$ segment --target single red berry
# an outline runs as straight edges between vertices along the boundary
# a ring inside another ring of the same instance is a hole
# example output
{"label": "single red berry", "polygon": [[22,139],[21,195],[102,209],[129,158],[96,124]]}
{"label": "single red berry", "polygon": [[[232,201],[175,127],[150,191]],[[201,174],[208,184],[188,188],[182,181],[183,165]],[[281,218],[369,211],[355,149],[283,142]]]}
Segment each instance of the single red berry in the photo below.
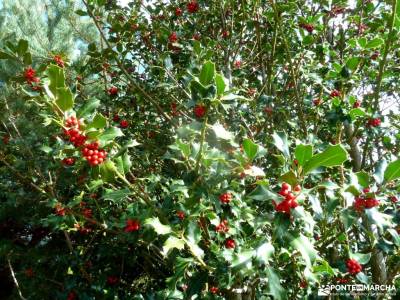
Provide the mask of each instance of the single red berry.
{"label": "single red berry", "polygon": [[63,68],[65,63],[64,62],[60,55],[55,55],[54,57],[54,61],[59,67]]}
{"label": "single red berry", "polygon": [[283,182],[281,186],[281,190],[283,191],[284,190],[290,190],[291,188],[291,187],[288,183],[284,182]]}
{"label": "single red berry", "polygon": [[304,289],[307,288],[308,284],[306,280],[302,280],[299,285],[300,287],[300,288]]}
{"label": "single red berry", "polygon": [[294,158],[293,163],[297,166],[299,162],[297,161],[299,160],[295,159]]}
{"label": "single red berry", "polygon": [[115,285],[119,282],[119,278],[116,276],[108,276],[107,279],[107,284],[110,285]]}
{"label": "single red berry", "polygon": [[183,12],[181,8],[177,7],[175,10],[175,16],[179,17],[180,16],[181,16]]}
{"label": "single red berry", "polygon": [[75,292],[74,291],[70,291],[67,296],[67,300],[76,300],[77,298],[77,296]]}
{"label": "single red berry", "polygon": [[118,93],[118,88],[114,86],[108,89],[108,94],[111,96],[116,96]]}
{"label": "single red berry", "polygon": [[362,101],[358,100],[354,102],[353,107],[354,108],[359,108],[361,106],[361,102]]}
{"label": "single red berry", "polygon": [[194,33],[196,34],[193,34],[192,38],[195,40],[199,41],[201,39],[201,35],[198,33]]}
{"label": "single red berry", "polygon": [[134,219],[129,219],[126,221],[125,232],[129,232],[138,231],[140,228],[140,222],[138,220]]}
{"label": "single red berry", "polygon": [[182,211],[177,211],[177,213],[176,214],[179,219],[182,220],[185,218],[185,213]]}
{"label": "single red berry", "polygon": [[176,32],[172,32],[169,36],[169,38],[168,38],[171,43],[176,43],[178,41],[178,37]]}
{"label": "single red berry", "polygon": [[300,185],[296,185],[294,188],[294,192],[298,193],[301,192],[301,186]]}
{"label": "single red berry", "polygon": [[392,203],[397,203],[398,202],[398,198],[396,196],[392,196],[389,198]]}
{"label": "single red berry", "polygon": [[225,39],[228,38],[230,34],[229,31],[225,30],[224,30],[221,35],[223,35],[221,36]]}
{"label": "single red berry", "polygon": [[363,190],[363,193],[369,193],[370,192],[370,188],[366,187],[368,188],[364,188]]}
{"label": "single red berry", "polygon": [[243,63],[239,60],[236,60],[234,63],[235,68],[239,69],[241,67],[241,63]]}
{"label": "single red berry", "polygon": [[213,294],[217,294],[219,292],[219,288],[214,286],[210,287],[210,292]]}
{"label": "single red berry", "polygon": [[339,91],[335,89],[331,91],[330,96],[332,98],[336,97],[340,97],[341,95],[340,91]]}
{"label": "single red berry", "polygon": [[316,106],[319,106],[321,104],[322,100],[319,98],[313,100],[313,104]]}
{"label": "single red berry", "polygon": [[62,207],[63,206],[59,203],[57,204],[56,205],[54,209],[55,209],[55,214],[59,216],[65,216],[66,212],[66,209]]}
{"label": "single red berry", "polygon": [[300,24],[300,27],[306,30],[307,32],[312,33],[314,29],[314,26],[311,24]]}
{"label": "single red berry", "polygon": [[379,57],[380,53],[377,51],[376,51],[371,55],[370,59],[371,57],[371,60],[375,60]]}
{"label": "single red berry", "polygon": [[193,110],[194,114],[197,118],[201,118],[204,117],[204,116],[206,112],[206,107],[203,105],[199,104],[195,106]]}
{"label": "single red berry", "polygon": [[115,114],[113,117],[113,121],[115,122],[119,122],[120,120],[120,118],[118,114]]}
{"label": "single red berry", "polygon": [[233,239],[229,238],[227,239],[226,239],[225,243],[225,247],[229,249],[234,249],[236,246],[235,241]]}
{"label": "single red berry", "polygon": [[29,268],[25,270],[25,276],[29,277],[30,278],[34,276],[34,273],[32,268]]}
{"label": "single red berry", "polygon": [[129,124],[127,120],[122,120],[120,123],[120,127],[122,128],[126,128],[130,125]]}
{"label": "single red berry", "polygon": [[83,211],[83,215],[87,218],[92,218],[93,214],[92,209],[88,208],[85,208]]}
{"label": "single red berry", "polygon": [[187,4],[187,9],[189,13],[196,13],[199,9],[199,4],[197,3],[198,2],[193,0],[188,3]]}

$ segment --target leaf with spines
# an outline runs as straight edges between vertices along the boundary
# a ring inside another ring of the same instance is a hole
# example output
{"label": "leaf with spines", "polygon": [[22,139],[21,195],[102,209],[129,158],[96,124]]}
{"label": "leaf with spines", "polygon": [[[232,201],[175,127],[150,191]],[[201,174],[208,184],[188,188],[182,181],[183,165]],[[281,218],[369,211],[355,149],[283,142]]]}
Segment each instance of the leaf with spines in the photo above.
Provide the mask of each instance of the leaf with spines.
{"label": "leaf with spines", "polygon": [[348,154],[346,150],[340,145],[329,146],[321,153],[315,155],[309,160],[307,162],[304,167],[304,171],[306,174],[319,167],[328,167],[339,166],[343,164],[348,158]]}

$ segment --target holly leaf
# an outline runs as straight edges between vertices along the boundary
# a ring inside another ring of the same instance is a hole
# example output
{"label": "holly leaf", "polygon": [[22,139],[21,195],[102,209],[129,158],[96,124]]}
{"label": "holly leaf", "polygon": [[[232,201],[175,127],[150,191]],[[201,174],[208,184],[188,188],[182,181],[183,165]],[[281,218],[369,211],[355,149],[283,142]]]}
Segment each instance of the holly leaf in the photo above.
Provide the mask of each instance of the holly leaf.
{"label": "holly leaf", "polygon": [[162,235],[164,235],[172,232],[172,230],[170,226],[162,224],[157,216],[152,218],[149,218],[144,221],[144,224],[147,225],[151,226],[157,234]]}
{"label": "holly leaf", "polygon": [[205,86],[209,85],[214,79],[215,73],[215,64],[210,61],[207,61],[203,66],[200,73],[199,80],[202,85]]}
{"label": "holly leaf", "polygon": [[306,163],[304,167],[304,171],[306,174],[317,168],[322,166],[325,167],[329,167],[342,165],[348,158],[348,154],[346,150],[340,145],[329,146],[321,153],[315,155]]}
{"label": "holly leaf", "polygon": [[312,157],[313,151],[313,147],[312,145],[308,145],[300,144],[296,146],[295,151],[295,156],[300,166],[304,166],[305,163]]}
{"label": "holly leaf", "polygon": [[243,149],[246,155],[250,161],[254,159],[257,155],[259,148],[259,146],[249,139],[245,139],[243,142]]}
{"label": "holly leaf", "polygon": [[162,252],[164,256],[167,256],[169,252],[173,249],[177,249],[180,250],[184,249],[185,243],[182,239],[177,238],[173,236],[170,236],[164,243],[163,250]]}
{"label": "holly leaf", "polygon": [[61,87],[63,88],[57,88],[57,92],[56,103],[59,108],[64,112],[73,108],[74,104],[74,98],[72,93],[69,88],[65,87]]}
{"label": "holly leaf", "polygon": [[274,145],[282,152],[285,157],[289,158],[290,156],[288,142],[286,133],[282,132],[274,132],[272,136],[274,141]]}
{"label": "holly leaf", "polygon": [[394,180],[400,177],[400,159],[397,160],[390,163],[389,163],[385,171],[384,172],[384,178],[387,182],[390,181]]}

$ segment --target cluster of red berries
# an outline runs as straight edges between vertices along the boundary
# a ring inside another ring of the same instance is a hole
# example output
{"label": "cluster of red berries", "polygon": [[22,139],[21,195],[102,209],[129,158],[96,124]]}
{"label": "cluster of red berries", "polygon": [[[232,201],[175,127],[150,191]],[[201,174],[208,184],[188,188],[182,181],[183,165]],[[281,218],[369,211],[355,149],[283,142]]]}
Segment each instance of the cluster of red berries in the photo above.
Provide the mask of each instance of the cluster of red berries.
{"label": "cluster of red berries", "polygon": [[322,100],[319,98],[317,98],[313,100],[313,104],[316,106],[319,106],[321,104]]}
{"label": "cluster of red berries", "polygon": [[335,89],[331,91],[330,96],[332,98],[336,97],[340,97],[341,95],[340,91],[339,91]]}
{"label": "cluster of red berries", "polygon": [[346,263],[347,268],[348,272],[352,275],[355,275],[361,272],[362,271],[362,267],[358,262],[357,260],[353,259],[348,259]]}
{"label": "cluster of red berries", "polygon": [[60,204],[62,203],[57,203],[55,207],[54,206],[55,213],[56,215],[61,216],[65,216],[66,212],[66,209]]}
{"label": "cluster of red berries", "polygon": [[193,110],[194,115],[198,118],[200,118],[204,117],[204,116],[206,112],[206,107],[204,105],[198,104],[197,106],[196,104]]}
{"label": "cluster of red berries", "polygon": [[116,276],[108,276],[107,279],[107,285],[111,285],[109,286],[115,285],[119,283],[119,278]]}
{"label": "cluster of red berries", "polygon": [[54,61],[59,67],[64,68],[65,64],[63,60],[60,55],[55,55],[54,57]]}
{"label": "cluster of red berries", "polygon": [[125,232],[131,232],[138,231],[140,228],[140,222],[138,220],[134,219],[129,219],[126,221],[126,225],[124,229]]}
{"label": "cluster of red berries", "polygon": [[66,166],[70,166],[74,165],[75,161],[76,160],[72,157],[67,157],[69,158],[65,158],[62,160],[62,164],[64,164]]}
{"label": "cluster of red berries", "polygon": [[225,247],[228,249],[234,249],[236,246],[235,241],[233,239],[229,238],[225,240]]}
{"label": "cluster of red berries", "polygon": [[185,218],[185,213],[182,211],[177,211],[176,214],[179,219],[182,220]]}
{"label": "cluster of red berries", "polygon": [[370,118],[367,122],[367,127],[377,127],[381,125],[381,119],[379,118]]}
{"label": "cluster of red berries", "polygon": [[177,108],[177,104],[176,102],[172,102],[170,105],[171,113],[174,116],[179,116],[180,114],[180,113]]}
{"label": "cluster of red berries", "polygon": [[104,149],[98,150],[99,144],[98,142],[92,142],[94,143],[88,144],[82,149],[82,154],[89,163],[89,165],[94,166],[100,164],[106,159],[107,153]]}
{"label": "cluster of red berries", "polygon": [[229,231],[228,221],[226,220],[224,220],[220,222],[221,223],[217,225],[215,229],[217,233],[218,232],[221,233],[225,233]]}
{"label": "cluster of red berries", "polygon": [[[277,205],[275,201],[273,201],[273,206],[274,204],[276,212],[281,212],[290,215],[292,207],[293,208],[295,208],[299,205],[296,201],[296,195],[294,195],[291,191],[291,187],[290,185],[286,183],[282,183],[281,189],[278,194],[285,198],[285,199],[278,204]],[[302,190],[301,189],[300,185],[296,185],[293,191],[297,193],[298,193]]]}
{"label": "cluster of red berries", "polygon": [[210,292],[213,294],[217,294],[219,292],[219,288],[214,286],[210,287]]}
{"label": "cluster of red berries", "polygon": [[236,60],[234,63],[235,68],[239,69],[241,66],[242,62],[240,60]]}
{"label": "cluster of red berries", "polygon": [[38,83],[40,81],[39,77],[36,77],[36,72],[31,66],[24,71],[24,77],[27,83],[31,85],[34,83]]}
{"label": "cluster of red berries", "polygon": [[87,137],[80,133],[80,123],[79,121],[76,117],[72,116],[68,118],[67,118],[65,122],[65,127],[68,129],[64,130],[64,134],[69,137],[69,141],[73,143],[75,147],[79,147],[83,145],[86,141]]}
{"label": "cluster of red berries", "polygon": [[175,16],[179,17],[180,16],[182,15],[183,11],[181,8],[177,7],[175,10]]}
{"label": "cluster of red berries", "polygon": [[300,23],[300,27],[306,30],[307,32],[312,33],[315,27],[311,24],[306,23],[302,23],[301,25]]}
{"label": "cluster of red berries", "polygon": [[196,13],[199,9],[199,4],[197,3],[198,2],[193,0],[188,3],[187,4],[187,9],[189,13]]}
{"label": "cluster of red berries", "polygon": [[219,199],[221,203],[226,204],[230,203],[230,202],[232,199],[232,194],[227,192],[228,193],[224,193],[219,196]]}
{"label": "cluster of red berries", "polygon": [[111,96],[115,96],[118,95],[118,88],[114,86],[112,88],[111,86],[108,90],[108,94]]}
{"label": "cluster of red berries", "polygon": [[350,280],[347,278],[342,278],[338,277],[337,279],[336,277],[336,281],[341,284],[347,284]]}
{"label": "cluster of red berries", "polygon": [[168,38],[170,43],[176,43],[178,40],[178,36],[176,32],[172,32],[169,36],[169,38]]}
{"label": "cluster of red berries", "polygon": [[355,197],[354,205],[354,209],[358,212],[362,212],[365,208],[366,209],[372,208],[380,205],[379,201],[377,199],[370,197],[369,198],[366,194],[370,192],[370,188],[366,188],[362,190],[364,194],[358,195],[360,196]]}
{"label": "cluster of red berries", "polygon": [[389,198],[392,203],[397,203],[398,202],[398,198],[395,196],[390,196]]}

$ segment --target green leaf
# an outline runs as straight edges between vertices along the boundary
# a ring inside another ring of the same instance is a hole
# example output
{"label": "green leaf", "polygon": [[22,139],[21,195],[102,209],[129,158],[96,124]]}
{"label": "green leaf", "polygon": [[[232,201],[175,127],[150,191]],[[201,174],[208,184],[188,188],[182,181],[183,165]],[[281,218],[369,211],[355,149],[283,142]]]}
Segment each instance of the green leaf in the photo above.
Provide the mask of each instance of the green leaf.
{"label": "green leaf", "polygon": [[359,38],[357,42],[358,42],[358,43],[361,48],[365,48],[365,47],[367,43],[367,41],[365,37],[361,37],[363,38]]}
{"label": "green leaf", "polygon": [[69,88],[65,87],[61,87],[63,88],[57,88],[57,94],[56,103],[60,109],[64,112],[73,108],[74,104],[73,94],[72,93]]}
{"label": "green leaf", "polygon": [[0,51],[0,59],[12,59],[15,58],[11,55],[3,51]]}
{"label": "green leaf", "polygon": [[259,146],[249,139],[245,139],[243,142],[243,149],[246,155],[251,162],[256,156],[258,152]]}
{"label": "green leaf", "polygon": [[383,43],[384,45],[384,40],[381,38],[376,38],[370,41],[368,41],[368,42],[365,46],[366,49],[370,49],[380,47]]}
{"label": "green leaf", "polygon": [[23,57],[23,55],[27,52],[28,48],[28,41],[22,39],[18,41],[17,51],[19,56]]}
{"label": "green leaf", "polygon": [[378,228],[379,228],[382,232],[384,227],[391,227],[393,218],[392,216],[379,212],[375,207],[373,208],[365,209],[365,213],[370,221],[374,224],[376,224]]}
{"label": "green leaf", "polygon": [[356,276],[357,279],[361,282],[365,284],[369,284],[370,282],[369,278],[365,273],[361,272],[359,272]]}
{"label": "green leaf", "polygon": [[352,57],[347,60],[346,65],[349,69],[353,71],[356,70],[359,63],[359,58],[357,57]]}
{"label": "green leaf", "polygon": [[268,286],[269,294],[273,296],[273,298],[278,300],[285,299],[286,299],[286,293],[280,282],[280,278],[279,277],[273,268],[269,266],[266,267],[266,272],[268,280]]}
{"label": "green leaf", "polygon": [[212,130],[213,130],[217,138],[225,140],[230,140],[233,138],[232,133],[227,131],[221,124],[217,123],[212,126]]}
{"label": "green leaf", "polygon": [[298,250],[301,254],[307,266],[310,267],[314,261],[318,256],[317,252],[308,238],[301,234],[298,237],[291,241],[291,243],[292,247]]}
{"label": "green leaf", "polygon": [[205,86],[209,85],[214,79],[215,73],[215,64],[210,61],[207,61],[203,66],[199,77],[200,83]]}
{"label": "green leaf", "polygon": [[357,260],[360,264],[367,264],[369,261],[371,257],[371,253],[354,253],[350,252],[349,255],[350,258],[353,259]]}
{"label": "green leaf", "polygon": [[357,117],[364,117],[366,114],[364,110],[360,108],[354,108],[350,110],[349,114],[352,120],[353,121],[357,119]]}
{"label": "green leaf", "polygon": [[384,172],[384,178],[387,182],[390,181],[394,180],[400,177],[400,159],[397,160],[390,163],[389,163],[385,171]]}
{"label": "green leaf", "polygon": [[251,199],[259,201],[272,200],[281,200],[282,198],[278,195],[270,191],[265,187],[261,185],[260,185],[255,189],[248,195],[246,196],[249,197]]}
{"label": "green leaf", "polygon": [[31,65],[32,63],[32,56],[30,52],[26,52],[23,57],[23,61],[25,65]]}
{"label": "green leaf", "polygon": [[327,261],[324,260],[320,262],[323,264],[314,267],[313,270],[316,273],[327,274],[334,277],[335,273],[334,271]]}
{"label": "green leaf", "polygon": [[105,200],[110,200],[114,202],[119,202],[125,199],[130,195],[133,193],[128,189],[126,188],[127,189],[118,190],[106,189],[106,191],[102,198]]}
{"label": "green leaf", "polygon": [[274,145],[283,153],[285,157],[289,158],[290,156],[288,142],[286,133],[282,132],[274,132],[272,136],[274,140]]}
{"label": "green leaf", "polygon": [[173,249],[183,250],[185,245],[185,242],[181,239],[179,239],[173,236],[170,236],[164,243],[163,250],[162,252],[164,256],[167,256],[169,252]]}
{"label": "green leaf", "polygon": [[225,90],[226,86],[225,81],[223,76],[219,74],[217,74],[215,78],[217,90],[217,95],[220,96],[225,92]]}
{"label": "green leaf", "polygon": [[297,184],[297,179],[296,174],[292,171],[290,171],[286,173],[279,177],[279,181],[288,183],[293,186]]}
{"label": "green leaf", "polygon": [[100,129],[104,128],[107,124],[107,119],[103,116],[101,114],[97,113],[95,117],[93,118],[92,122],[88,124],[87,129],[90,128],[96,128]]}
{"label": "green leaf", "polygon": [[100,100],[94,98],[90,98],[86,103],[78,112],[77,115],[79,118],[87,116],[91,114],[99,107],[101,103]]}
{"label": "green leaf", "polygon": [[232,268],[236,268],[242,270],[245,268],[250,269],[252,268],[252,259],[254,254],[254,250],[246,250],[248,251],[243,251],[239,253],[235,253],[232,260],[231,266]]}
{"label": "green leaf", "polygon": [[100,173],[103,180],[103,181],[108,182],[112,182],[115,180],[117,172],[117,169],[114,163],[113,162],[108,160],[109,161],[104,162],[101,164],[100,165]]}
{"label": "green leaf", "polygon": [[106,143],[113,140],[117,137],[123,136],[124,135],[120,128],[114,127],[110,127],[112,128],[107,129],[104,133],[100,135],[99,140],[100,142],[105,143]]}
{"label": "green leaf", "polygon": [[256,248],[256,252],[255,255],[256,259],[262,263],[267,264],[269,260],[274,253],[275,250],[273,245],[269,242],[267,242],[269,241],[265,242]]}
{"label": "green leaf", "polygon": [[300,166],[304,166],[305,163],[310,159],[311,159],[313,152],[313,147],[312,145],[308,145],[300,144],[296,146],[295,151],[295,156]]}
{"label": "green leaf", "polygon": [[395,230],[391,228],[387,230],[392,236],[394,241],[394,244],[399,247],[400,247],[400,237],[396,230]]}
{"label": "green leaf", "polygon": [[369,182],[369,177],[368,173],[364,171],[361,171],[354,174],[357,176],[357,177],[359,185],[361,185],[363,187],[368,187],[370,183]]}
{"label": "green leaf", "polygon": [[157,234],[162,235],[168,234],[172,232],[172,230],[170,226],[162,224],[159,219],[158,217],[154,217],[145,220],[144,224],[151,226],[155,231]]}
{"label": "green leaf", "polygon": [[87,14],[87,12],[79,9],[75,11],[76,14],[80,16],[86,16]]}
{"label": "green leaf", "polygon": [[65,88],[65,83],[64,70],[61,68],[55,65],[51,65],[47,67],[46,73],[50,80],[49,88],[53,95],[55,99],[57,99],[58,91],[59,88]]}
{"label": "green leaf", "polygon": [[315,169],[322,166],[325,167],[339,166],[348,159],[348,155],[346,151],[341,144],[333,146],[331,145],[326,148],[323,152],[313,156],[304,166],[304,171],[306,174]]}
{"label": "green leaf", "polygon": [[384,158],[377,163],[377,164],[375,168],[373,176],[375,180],[378,184],[380,184],[382,183],[384,179],[384,174],[387,166],[387,162]]}

